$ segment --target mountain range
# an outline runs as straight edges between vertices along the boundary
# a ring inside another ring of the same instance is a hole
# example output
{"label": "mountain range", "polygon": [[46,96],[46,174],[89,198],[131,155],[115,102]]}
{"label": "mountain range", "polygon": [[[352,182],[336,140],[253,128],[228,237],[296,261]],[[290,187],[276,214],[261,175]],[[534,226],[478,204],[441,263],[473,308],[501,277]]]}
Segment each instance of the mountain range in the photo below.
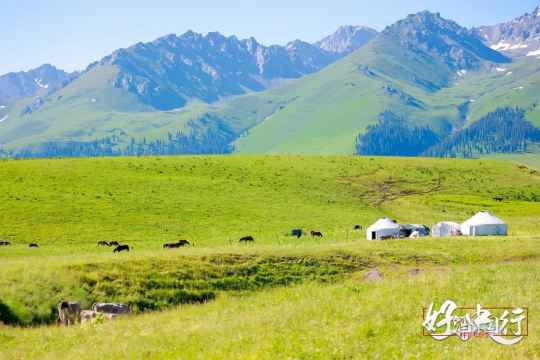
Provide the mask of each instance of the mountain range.
{"label": "mountain range", "polygon": [[33,80],[37,88],[26,87],[29,81],[7,82],[15,90],[3,91],[4,78],[13,78],[13,73],[0,78],[0,94],[9,93],[0,98],[0,145],[7,154],[35,156],[194,153],[280,153],[349,154],[355,152],[356,144],[385,113],[395,113],[409,128],[421,127],[433,132],[433,139],[444,139],[503,106],[521,107],[534,125],[540,124],[540,114],[537,107],[540,84],[540,62],[537,55],[538,9],[506,24],[467,29],[439,14],[426,11],[410,15],[379,32],[365,27],[342,26],[333,34],[313,44],[297,40],[282,46],[264,46],[252,38],[241,40],[216,33],[202,35],[190,31],[182,35],[168,35],[149,43],[140,43],[117,51],[90,65],[81,73],[67,74],[58,70],[55,78],[30,72],[17,75]]}
{"label": "mountain range", "polygon": [[491,26],[485,26],[474,29],[474,32],[478,35],[493,49],[504,53],[512,57],[533,56],[540,56],[540,5],[532,12],[519,17],[509,22],[499,24]]}
{"label": "mountain range", "polygon": [[49,64],[45,64],[35,69],[25,72],[9,73],[0,77],[0,105],[5,105],[9,103],[25,97],[38,96],[44,96],[64,87],[77,77],[77,73],[70,73],[60,70]]}

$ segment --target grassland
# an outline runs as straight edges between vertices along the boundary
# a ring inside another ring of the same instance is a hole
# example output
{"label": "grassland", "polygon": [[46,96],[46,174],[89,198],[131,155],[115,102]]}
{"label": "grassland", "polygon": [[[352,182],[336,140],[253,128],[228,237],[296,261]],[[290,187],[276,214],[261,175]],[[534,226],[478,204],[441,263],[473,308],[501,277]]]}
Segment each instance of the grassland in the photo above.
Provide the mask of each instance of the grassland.
{"label": "grassland", "polygon": [[[65,329],[45,327],[31,329],[0,327],[3,350],[0,357],[38,359],[79,358],[88,359],[101,357],[120,358],[289,358],[456,358],[467,352],[469,358],[504,357],[535,358],[540,355],[538,324],[531,320],[528,337],[519,345],[507,348],[486,339],[474,339],[467,343],[455,339],[439,342],[421,336],[421,307],[433,302],[440,303],[449,298],[460,304],[511,304],[517,306],[528,306],[532,314],[538,306],[538,271],[539,239],[456,239],[403,241],[341,245],[331,250],[319,247],[301,249],[260,250],[255,253],[277,256],[284,251],[291,260],[300,255],[301,260],[314,256],[328,256],[329,252],[353,255],[382,262],[368,264],[379,268],[385,278],[377,283],[364,280],[365,268],[360,267],[345,277],[328,282],[306,278],[303,283],[293,283],[255,292],[226,292],[205,305],[184,305],[170,311],[134,316],[117,322]],[[183,256],[175,254],[180,268],[187,258],[201,255],[190,253]]]}
{"label": "grassland", "polygon": [[[80,328],[62,329],[43,325],[35,328],[0,327],[0,358],[181,358],[365,358],[454,358],[466,351],[474,358],[512,356],[520,358],[540,356],[540,340],[534,334],[538,326],[531,321],[531,336],[518,346],[506,349],[487,340],[436,342],[420,335],[420,307],[450,298],[463,305],[511,303],[537,310],[538,277],[540,198],[540,172],[508,161],[330,157],[230,157],[168,157],[7,161],[0,162],[0,237],[14,244],[0,249],[0,313],[4,322],[25,325],[47,324],[54,320],[54,305],[61,299],[78,299],[85,307],[96,301],[130,302],[138,314],[117,322]],[[354,224],[367,225],[385,214],[404,222],[431,224],[442,219],[461,221],[482,208],[492,211],[509,223],[511,237],[404,240],[368,243],[363,234],[352,231]],[[96,241],[115,239],[135,247],[129,254],[112,254],[110,248],[97,248]],[[308,237],[298,239],[285,235],[294,227],[321,230],[326,236],[321,240]],[[197,246],[165,252],[161,244],[181,238],[188,238]],[[385,279],[368,283],[362,275],[370,268],[380,268]],[[236,240],[247,233],[256,236],[255,244],[241,246]],[[40,249],[28,249],[28,242],[39,242]],[[412,268],[422,270],[413,277]]]}
{"label": "grassland", "polygon": [[[540,169],[540,153],[530,152],[532,153],[510,154],[494,154],[489,157],[490,159],[503,160],[525,165],[535,169]],[[539,151],[536,148],[535,151]]]}

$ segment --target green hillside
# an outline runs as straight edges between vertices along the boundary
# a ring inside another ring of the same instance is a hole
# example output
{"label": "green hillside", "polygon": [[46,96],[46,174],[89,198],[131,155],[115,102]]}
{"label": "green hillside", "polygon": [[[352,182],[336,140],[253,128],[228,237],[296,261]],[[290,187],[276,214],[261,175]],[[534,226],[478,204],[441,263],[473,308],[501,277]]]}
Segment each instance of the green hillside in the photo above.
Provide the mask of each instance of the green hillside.
{"label": "green hillside", "polygon": [[[540,82],[540,62],[537,58],[520,60],[497,68],[506,70],[500,73],[496,68],[469,73],[461,79],[456,78],[451,86],[435,92],[428,92],[404,79],[400,79],[398,70],[391,77],[382,72],[387,60],[375,55],[375,40],[371,45],[341,61],[278,92],[283,96],[299,96],[287,108],[271,116],[249,131],[248,135],[237,140],[237,150],[242,153],[305,153],[324,154],[328,153],[349,154],[353,152],[355,137],[365,130],[366,126],[376,122],[380,113],[385,110],[390,110],[403,116],[414,124],[428,125],[438,132],[450,125],[457,128],[476,120],[501,106],[518,106],[528,110],[528,119],[538,126],[540,122],[539,110],[536,105],[539,100]],[[389,86],[397,89],[405,95],[421,103],[421,107],[408,104],[401,98],[384,90]],[[366,66],[379,77],[371,77],[358,69]],[[405,63],[409,60],[406,56],[393,61]]]}
{"label": "green hillside", "polygon": [[[253,234],[260,243],[274,244],[277,239],[287,241],[286,233],[292,228],[323,229],[335,239],[343,237],[354,224],[366,225],[386,214],[407,222],[431,224],[445,218],[462,221],[478,210],[492,209],[516,225],[511,230],[513,234],[527,235],[535,228],[530,221],[539,215],[536,203],[529,201],[539,195],[540,178],[535,171],[506,162],[410,159],[345,157],[164,157],[17,161],[1,162],[0,206],[1,222],[0,237],[22,244],[37,240],[48,249],[48,245],[84,246],[93,249],[97,240],[112,239],[134,243],[143,248],[160,246],[163,242],[185,237],[202,246],[225,245],[246,234]],[[500,204],[492,199],[500,195],[511,201]],[[528,211],[514,213],[516,205]]]}
{"label": "green hillside", "polygon": [[[458,127],[477,119],[501,106],[518,106],[528,109],[528,118],[538,125],[540,118],[536,105],[540,86],[540,61],[535,58],[527,58],[510,64],[470,73],[461,78],[455,77],[451,86],[435,92],[426,91],[410,80],[404,71],[385,72],[396,64],[413,69],[421,63],[400,54],[382,54],[379,47],[384,46],[375,41],[363,49],[317,73],[276,89],[231,99],[212,105],[193,103],[178,111],[162,112],[151,111],[138,103],[134,97],[108,85],[108,81],[114,72],[114,68],[97,68],[84,75],[89,81],[74,83],[47,100],[44,106],[32,114],[18,116],[25,102],[11,108],[8,120],[0,124],[0,141],[5,142],[8,149],[53,140],[72,140],[85,141],[103,138],[115,134],[123,134],[126,142],[129,137],[153,139],[163,139],[168,132],[193,130],[185,125],[191,120],[196,123],[206,114],[212,114],[223,120],[239,137],[235,144],[236,150],[241,153],[351,154],[354,150],[354,140],[368,125],[376,122],[379,114],[389,109],[404,116],[413,123],[429,126],[439,132],[451,126]],[[424,73],[415,72],[416,76],[431,77],[431,72],[424,69]]]}

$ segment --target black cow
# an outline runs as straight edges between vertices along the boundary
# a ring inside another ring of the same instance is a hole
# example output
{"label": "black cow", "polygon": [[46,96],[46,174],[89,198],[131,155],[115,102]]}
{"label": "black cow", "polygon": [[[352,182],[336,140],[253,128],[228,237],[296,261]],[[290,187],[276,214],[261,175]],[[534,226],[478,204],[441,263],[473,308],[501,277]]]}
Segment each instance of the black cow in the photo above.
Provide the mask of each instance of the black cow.
{"label": "black cow", "polygon": [[291,232],[291,235],[295,237],[300,238],[302,236],[303,232],[303,230],[298,228],[297,229],[293,229]]}
{"label": "black cow", "polygon": [[28,245],[30,246],[28,247],[33,248],[39,248],[39,245],[36,243],[32,243]]}
{"label": "black cow", "polygon": [[114,253],[125,251],[129,252],[130,250],[130,249],[129,245],[119,245],[113,250],[113,254]]}
{"label": "black cow", "polygon": [[165,248],[174,249],[182,247],[191,245],[189,241],[187,240],[178,240],[178,242],[176,243],[172,243],[164,244],[163,247]]}
{"label": "black cow", "polygon": [[59,314],[58,323],[60,325],[66,326],[73,325],[80,321],[81,307],[79,302],[69,301],[63,301],[58,304],[58,316]]}
{"label": "black cow", "polygon": [[114,246],[120,246],[119,242],[117,241],[110,241],[108,244],[109,247]]}
{"label": "black cow", "polygon": [[322,232],[318,231],[311,231],[311,236],[314,237],[318,237],[322,238],[323,236]]}
{"label": "black cow", "polygon": [[360,225],[355,225],[354,230],[360,231],[361,229],[362,231],[362,226]]}
{"label": "black cow", "polygon": [[242,237],[239,241],[240,242],[254,242],[254,240],[253,236],[244,236],[246,237]]}
{"label": "black cow", "polygon": [[0,241],[0,246],[10,246],[11,244],[10,242],[6,241]]}
{"label": "black cow", "polygon": [[106,241],[99,241],[97,244],[97,246],[105,246],[110,247],[109,243]]}

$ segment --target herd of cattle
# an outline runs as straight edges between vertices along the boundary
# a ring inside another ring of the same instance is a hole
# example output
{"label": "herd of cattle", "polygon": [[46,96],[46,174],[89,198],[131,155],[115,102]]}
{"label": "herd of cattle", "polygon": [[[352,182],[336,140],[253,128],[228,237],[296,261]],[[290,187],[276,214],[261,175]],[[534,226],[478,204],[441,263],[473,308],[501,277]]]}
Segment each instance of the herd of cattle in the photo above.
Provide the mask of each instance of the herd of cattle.
{"label": "herd of cattle", "polygon": [[[117,241],[98,241],[96,246],[103,247],[114,247],[113,253],[128,252],[133,248],[126,244],[122,244]],[[176,249],[187,246],[191,246],[195,245],[186,240],[182,239],[174,243],[167,243],[163,245],[163,249]],[[294,237],[301,238],[304,234],[304,229],[296,228],[291,231],[290,235]],[[251,243],[255,242],[255,238],[250,235],[240,237],[239,242],[242,243]],[[312,230],[309,234],[315,238],[323,238],[323,233],[320,231],[316,231]],[[0,241],[0,246],[9,246],[12,244],[7,241]],[[39,245],[36,243],[30,243],[28,246],[31,248],[39,248]],[[361,225],[355,225],[354,230],[357,231],[363,230]]]}
{"label": "herd of cattle", "polygon": [[[83,324],[85,323],[98,321],[98,319],[111,320],[123,315],[128,314],[132,311],[129,306],[124,304],[104,303],[97,303],[93,305],[90,310],[82,310],[79,302],[73,301],[63,301],[58,304],[58,325],[69,326],[79,323]],[[96,244],[100,247],[114,247],[113,253],[117,253],[125,251],[130,252],[130,246],[126,244],[122,244],[117,241],[100,241]],[[186,240],[179,240],[174,243],[167,243],[163,245],[163,249],[177,249],[186,246],[190,246],[195,245]],[[254,236],[248,235],[240,238],[239,243],[251,243],[255,241]],[[291,231],[290,235],[299,238],[304,235],[304,231],[298,228]],[[324,233],[312,230],[309,234],[313,237],[322,238]],[[12,244],[7,241],[0,241],[0,246],[9,246]],[[40,246],[36,243],[30,243],[28,246],[32,248],[37,248]],[[362,226],[356,225],[353,230],[362,230]]]}
{"label": "herd of cattle", "polygon": [[99,303],[93,304],[90,310],[81,310],[81,306],[79,302],[73,301],[63,301],[58,304],[58,325],[68,326],[80,323],[82,324],[90,322],[94,322],[101,318],[105,320],[112,320],[122,315],[130,314],[131,310],[129,306],[124,304],[106,303]]}

